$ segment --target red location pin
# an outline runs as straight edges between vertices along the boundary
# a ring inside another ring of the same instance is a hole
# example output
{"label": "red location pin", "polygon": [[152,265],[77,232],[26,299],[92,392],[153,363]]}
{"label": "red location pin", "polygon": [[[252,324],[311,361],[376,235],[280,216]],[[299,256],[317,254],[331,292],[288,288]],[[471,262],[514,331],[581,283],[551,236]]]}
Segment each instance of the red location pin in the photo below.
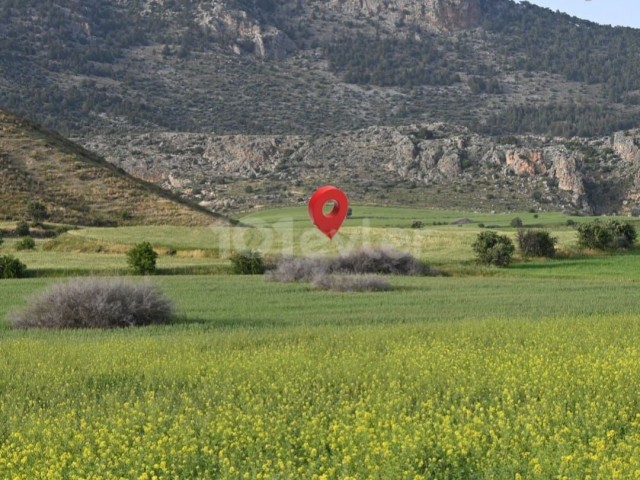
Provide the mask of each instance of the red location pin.
{"label": "red location pin", "polygon": [[[317,228],[331,239],[339,229],[347,215],[349,204],[346,194],[338,188],[331,186],[324,186],[315,191],[308,203],[308,212],[311,219]],[[326,216],[323,211],[325,205],[330,202],[334,202],[334,207]]]}

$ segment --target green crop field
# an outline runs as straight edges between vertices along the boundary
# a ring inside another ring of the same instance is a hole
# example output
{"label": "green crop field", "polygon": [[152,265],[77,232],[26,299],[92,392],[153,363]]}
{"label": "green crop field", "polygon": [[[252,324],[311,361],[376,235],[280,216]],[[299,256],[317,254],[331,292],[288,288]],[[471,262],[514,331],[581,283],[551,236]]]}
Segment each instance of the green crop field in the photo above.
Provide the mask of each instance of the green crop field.
{"label": "green crop field", "polygon": [[[0,322],[0,478],[23,479],[252,479],[256,478],[375,479],[640,479],[640,315],[640,257],[638,250],[617,254],[577,253],[575,231],[566,225],[567,216],[548,213],[518,215],[526,224],[540,224],[556,235],[565,254],[556,260],[518,260],[506,270],[476,266],[469,246],[485,222],[513,236],[510,220],[515,216],[355,206],[354,215],[331,243],[310,229],[304,209],[265,211],[240,219],[256,228],[202,229],[143,227],[73,230],[55,240],[38,240],[36,251],[15,252],[14,239],[5,239],[0,252],[17,256],[36,272],[33,278],[0,281],[0,319],[28,304],[29,298],[47,286],[64,280],[53,275],[117,274],[126,272],[125,250],[146,239],[160,249],[178,250],[158,257],[163,274],[152,279],[176,303],[180,321],[170,326],[104,331],[20,331]],[[413,252],[444,270],[449,277],[393,277],[391,292],[343,293],[316,290],[306,283],[281,284],[260,276],[202,275],[207,272],[228,272],[226,254],[240,245],[259,249],[267,255],[298,253],[332,254],[370,244],[387,244]],[[460,225],[432,225],[461,218],[477,222]],[[418,219],[426,225],[420,229],[408,228]]]}

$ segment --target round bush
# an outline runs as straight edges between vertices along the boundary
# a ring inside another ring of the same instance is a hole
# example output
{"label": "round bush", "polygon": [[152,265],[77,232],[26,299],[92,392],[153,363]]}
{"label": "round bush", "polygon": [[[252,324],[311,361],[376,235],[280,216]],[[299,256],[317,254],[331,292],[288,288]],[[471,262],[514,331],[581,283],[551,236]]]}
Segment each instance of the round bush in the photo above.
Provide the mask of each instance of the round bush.
{"label": "round bush", "polygon": [[511,262],[515,247],[510,238],[504,235],[499,235],[497,232],[491,231],[479,233],[472,247],[477,256],[478,261],[485,264],[501,267],[507,267]]}
{"label": "round bush", "polygon": [[521,218],[517,217],[514,217],[510,222],[510,226],[516,228],[522,228],[523,226],[523,222]]}
{"label": "round bush", "polygon": [[28,236],[21,239],[17,242],[15,246],[17,251],[27,250],[31,250],[35,249],[36,244],[34,239],[32,237]]}
{"label": "round bush", "polygon": [[517,239],[520,250],[523,256],[528,257],[545,257],[550,258],[554,257],[556,252],[555,245],[557,242],[557,238],[551,236],[549,232],[541,230],[519,230],[517,234]]}
{"label": "round bush", "polygon": [[174,319],[174,308],[172,302],[149,283],[138,283],[117,279],[81,278],[52,286],[33,299],[30,304],[24,311],[13,314],[8,319],[15,328],[47,328],[54,329],[77,328],[109,328],[165,324]]}
{"label": "round bush", "polygon": [[265,271],[265,265],[261,253],[256,251],[246,250],[247,251],[237,252],[231,255],[230,260],[232,264],[232,269],[235,274],[249,275],[258,274],[263,274]]}
{"label": "round bush", "polygon": [[134,246],[134,248],[127,253],[127,263],[136,273],[141,275],[154,274],[156,271],[156,262],[158,255],[153,249],[153,248],[149,242],[143,242]]}

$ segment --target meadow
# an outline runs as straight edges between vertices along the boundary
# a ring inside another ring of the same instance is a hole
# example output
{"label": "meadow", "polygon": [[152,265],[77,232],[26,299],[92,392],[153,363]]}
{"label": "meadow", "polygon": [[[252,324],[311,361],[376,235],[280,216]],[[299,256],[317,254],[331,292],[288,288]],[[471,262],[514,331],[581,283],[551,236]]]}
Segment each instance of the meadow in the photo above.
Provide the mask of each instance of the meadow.
{"label": "meadow", "polygon": [[[240,219],[259,228],[234,231],[140,227],[117,229],[82,229],[68,232],[48,251],[40,239],[35,252],[14,252],[10,239],[0,249],[17,256],[35,270],[32,278],[0,281],[0,317],[27,304],[28,297],[66,274],[124,273],[124,247],[145,239],[173,254],[160,254],[159,265],[167,271],[153,279],[177,304],[180,318],[176,325],[112,331],[14,331],[3,323],[0,332],[0,478],[107,479],[283,478],[530,479],[640,479],[640,364],[638,294],[640,258],[635,250],[621,255],[576,253],[574,229],[566,226],[567,217],[557,213],[520,214],[525,224],[541,224],[558,236],[565,256],[557,259],[518,261],[507,269],[477,267],[468,246],[481,228],[476,224],[432,225],[467,217],[513,235],[509,215],[357,207],[336,240],[320,245],[303,212],[274,210]],[[392,292],[342,293],[313,290],[308,284],[279,284],[257,276],[183,274],[189,265],[223,274],[228,264],[224,254],[237,239],[272,256],[288,250],[329,254],[367,242],[406,247],[448,272],[448,277],[392,278]],[[423,229],[409,228],[416,219],[426,223]]]}

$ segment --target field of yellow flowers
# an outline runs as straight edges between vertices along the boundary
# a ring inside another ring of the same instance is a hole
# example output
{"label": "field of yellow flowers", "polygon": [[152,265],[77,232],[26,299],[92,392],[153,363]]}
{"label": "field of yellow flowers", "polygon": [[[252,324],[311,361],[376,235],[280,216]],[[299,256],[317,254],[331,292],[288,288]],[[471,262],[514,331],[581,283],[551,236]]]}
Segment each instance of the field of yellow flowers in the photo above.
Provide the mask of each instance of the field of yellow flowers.
{"label": "field of yellow flowers", "polygon": [[276,328],[212,328],[206,324],[107,332],[23,332],[0,336],[0,479],[283,479],[640,479],[640,322],[636,315],[600,315],[580,318],[566,316],[541,320],[485,320],[368,326],[317,326]]}

